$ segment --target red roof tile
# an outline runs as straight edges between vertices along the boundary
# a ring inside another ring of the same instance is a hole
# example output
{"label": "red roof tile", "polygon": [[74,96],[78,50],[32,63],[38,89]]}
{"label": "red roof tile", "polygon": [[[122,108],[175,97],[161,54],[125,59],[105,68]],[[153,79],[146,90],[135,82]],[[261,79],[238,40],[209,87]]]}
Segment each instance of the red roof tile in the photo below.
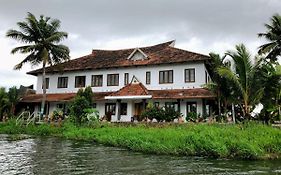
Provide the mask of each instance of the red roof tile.
{"label": "red roof tile", "polygon": [[109,96],[135,96],[148,95],[148,91],[145,86],[141,83],[132,83],[128,84],[119,90],[110,94]]}
{"label": "red roof tile", "polygon": [[215,98],[215,96],[213,93],[206,89],[202,88],[196,88],[192,89],[181,89],[163,90],[150,90],[149,92],[152,96],[153,99],[191,99],[208,98]]}
{"label": "red roof tile", "polygon": [[[47,94],[46,102],[64,102],[72,100],[75,97],[76,93],[57,93],[55,94]],[[20,102],[38,103],[42,101],[43,94],[30,94],[28,95],[23,97],[21,101]],[[93,96],[93,99],[97,101],[102,100],[104,100],[104,96],[106,96],[111,92],[95,92]]]}
{"label": "red roof tile", "polygon": [[[209,56],[180,49],[170,46],[174,41],[164,43],[148,47],[144,47],[140,48],[148,57],[148,59],[140,60],[135,61],[127,59],[130,54],[135,50],[133,49],[111,50],[93,50],[91,54],[75,59],[53,66],[45,68],[47,73],[68,71],[87,70],[109,68],[126,67],[135,66],[154,65],[161,64],[178,63],[194,61],[199,61],[208,60]],[[28,74],[36,75],[42,72],[42,69],[38,69],[33,71],[28,72]]]}

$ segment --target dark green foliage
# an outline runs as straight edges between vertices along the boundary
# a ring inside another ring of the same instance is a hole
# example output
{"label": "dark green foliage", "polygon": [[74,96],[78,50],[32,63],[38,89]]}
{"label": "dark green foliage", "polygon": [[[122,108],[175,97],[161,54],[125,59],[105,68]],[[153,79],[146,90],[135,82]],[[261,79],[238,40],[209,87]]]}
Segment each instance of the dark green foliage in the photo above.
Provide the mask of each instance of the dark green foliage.
{"label": "dark green foliage", "polygon": [[265,24],[266,30],[268,30],[264,33],[259,33],[258,36],[261,37],[265,38],[268,42],[268,43],[261,45],[258,52],[260,54],[266,54],[266,58],[270,59],[271,62],[277,62],[278,58],[281,54],[281,16],[278,14],[276,14],[272,16],[270,20],[270,24]]}
{"label": "dark green foliage", "polygon": [[69,108],[70,110],[70,115],[72,119],[75,123],[80,125],[82,122],[84,116],[85,118],[85,114],[84,109],[90,108],[90,105],[86,98],[83,96],[79,96],[79,95],[74,98],[74,99],[71,103]]}
{"label": "dark green foliage", "polygon": [[171,122],[175,119],[181,116],[181,113],[177,111],[173,108],[165,108],[164,113],[164,120],[167,122]]}
{"label": "dark green foliage", "polygon": [[188,114],[187,112],[186,121],[190,121],[195,122],[198,117],[197,113],[193,112],[189,112]]}
{"label": "dark green foliage", "polygon": [[177,111],[174,110],[174,108],[161,108],[153,106],[148,108],[143,112],[142,112],[141,116],[142,120],[143,118],[147,118],[151,120],[155,119],[159,122],[164,122],[162,121],[170,122],[177,118],[181,116],[181,113]]}
{"label": "dark green foliage", "polygon": [[87,111],[86,109],[92,108],[93,100],[93,93],[91,87],[88,87],[84,89],[86,90],[80,89],[79,89],[74,100],[70,103],[69,107],[70,113],[70,117],[71,117],[73,122],[79,125],[88,121],[87,118]]}
{"label": "dark green foliage", "polygon": [[89,85],[88,87],[86,87],[83,93],[83,95],[89,103],[91,106],[93,103],[93,94],[92,89]]}

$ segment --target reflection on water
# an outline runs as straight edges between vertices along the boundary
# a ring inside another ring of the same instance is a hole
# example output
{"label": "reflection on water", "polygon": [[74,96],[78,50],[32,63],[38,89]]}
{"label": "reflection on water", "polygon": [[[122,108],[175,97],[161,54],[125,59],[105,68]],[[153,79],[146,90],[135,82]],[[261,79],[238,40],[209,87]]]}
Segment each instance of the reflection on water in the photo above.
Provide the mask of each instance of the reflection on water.
{"label": "reflection on water", "polygon": [[148,155],[127,151],[123,149],[103,146],[92,143],[66,140],[62,140],[57,138],[43,138],[29,139],[17,141],[8,141],[7,136],[0,135],[0,175],[23,174],[54,174],[58,175],[63,174],[123,174],[203,174],[281,174],[281,160],[267,161],[242,161],[220,160],[211,160],[203,158],[179,157],[170,156]]}

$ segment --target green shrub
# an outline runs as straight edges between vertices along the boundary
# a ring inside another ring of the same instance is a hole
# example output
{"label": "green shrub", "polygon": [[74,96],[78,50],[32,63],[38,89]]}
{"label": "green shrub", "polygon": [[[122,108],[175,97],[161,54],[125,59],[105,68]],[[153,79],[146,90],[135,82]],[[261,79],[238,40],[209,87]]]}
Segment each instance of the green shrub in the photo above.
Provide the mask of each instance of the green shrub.
{"label": "green shrub", "polygon": [[187,112],[186,121],[191,121],[195,122],[198,117],[197,113],[193,112],[189,112],[188,114]]}
{"label": "green shrub", "polygon": [[89,103],[86,99],[85,97],[81,96],[76,96],[69,106],[70,112],[71,121],[72,121],[77,124],[81,125],[82,121],[86,121],[82,118],[85,117],[85,113],[84,109],[90,108],[90,104]]}
{"label": "green shrub", "polygon": [[181,116],[181,113],[177,111],[176,112],[174,108],[161,108],[153,106],[152,106],[148,108],[145,108],[147,109],[143,112],[142,112],[141,116],[142,120],[143,118],[147,118],[151,120],[155,119],[159,122],[165,121],[170,122],[177,118]]}

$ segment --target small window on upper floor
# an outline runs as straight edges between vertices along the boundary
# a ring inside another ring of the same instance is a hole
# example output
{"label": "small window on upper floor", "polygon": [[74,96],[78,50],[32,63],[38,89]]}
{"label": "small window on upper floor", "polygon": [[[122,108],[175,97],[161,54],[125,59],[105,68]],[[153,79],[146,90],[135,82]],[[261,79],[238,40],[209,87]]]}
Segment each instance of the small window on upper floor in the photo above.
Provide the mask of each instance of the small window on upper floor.
{"label": "small window on upper floor", "polygon": [[103,81],[103,75],[92,75],[92,81],[91,86],[94,87],[102,87]]}
{"label": "small window on upper floor", "polygon": [[86,81],[86,76],[76,76],[75,79],[75,88],[78,88],[85,87]]}
{"label": "small window on upper floor", "polygon": [[108,74],[107,77],[107,86],[119,86],[119,74]]}
{"label": "small window on upper floor", "polygon": [[159,84],[162,84],[173,83],[173,70],[167,70],[163,71],[159,71]]}
{"label": "small window on upper floor", "polygon": [[129,82],[129,73],[124,73],[124,85],[127,85]]}
{"label": "small window on upper floor", "polygon": [[146,73],[146,84],[151,84],[151,73],[152,72],[148,71]]}
{"label": "small window on upper floor", "polygon": [[193,69],[185,69],[185,82],[189,83],[190,82],[195,82],[195,68],[191,68]]}
{"label": "small window on upper floor", "polygon": [[[49,89],[49,78],[45,78],[46,88],[47,89]],[[42,83],[42,90],[43,88],[43,81]]]}
{"label": "small window on upper floor", "polygon": [[67,88],[68,84],[68,77],[58,77],[57,89],[58,88]]}

